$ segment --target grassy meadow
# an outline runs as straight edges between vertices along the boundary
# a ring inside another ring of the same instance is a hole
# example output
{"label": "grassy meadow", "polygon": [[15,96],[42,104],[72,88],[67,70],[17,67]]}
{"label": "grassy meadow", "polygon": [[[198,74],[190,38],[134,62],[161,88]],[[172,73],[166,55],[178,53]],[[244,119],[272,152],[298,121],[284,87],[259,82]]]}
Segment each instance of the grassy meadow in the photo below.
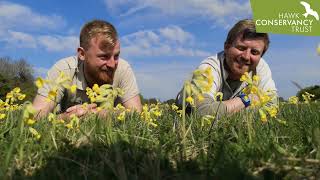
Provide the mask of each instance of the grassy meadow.
{"label": "grassy meadow", "polygon": [[67,123],[46,117],[31,125],[37,132],[30,131],[31,124],[25,121],[23,108],[6,112],[6,117],[0,120],[0,179],[316,179],[320,178],[320,103],[305,103],[291,104],[285,103],[280,105],[278,115],[274,118],[269,118],[266,123],[261,121],[258,112],[254,110],[244,111],[226,117],[206,119],[194,113],[186,117],[184,122],[178,113],[169,104],[160,104],[145,106],[144,110],[149,113],[156,108],[161,114],[154,117],[152,123],[147,120],[147,116],[136,113],[127,113],[123,119],[115,114],[102,118],[92,114],[80,119],[73,128],[67,127]]}

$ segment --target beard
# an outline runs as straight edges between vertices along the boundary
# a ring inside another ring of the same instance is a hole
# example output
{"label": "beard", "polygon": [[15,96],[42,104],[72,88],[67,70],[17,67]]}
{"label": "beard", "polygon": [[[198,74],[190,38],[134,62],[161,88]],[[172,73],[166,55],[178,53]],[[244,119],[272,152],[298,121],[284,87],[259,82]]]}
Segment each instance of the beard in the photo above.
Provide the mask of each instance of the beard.
{"label": "beard", "polygon": [[100,86],[104,84],[111,84],[112,86],[113,82],[114,76],[116,68],[103,67],[99,68],[95,67],[91,67],[87,66],[89,67],[85,68],[86,73],[86,78],[88,85],[98,84]]}

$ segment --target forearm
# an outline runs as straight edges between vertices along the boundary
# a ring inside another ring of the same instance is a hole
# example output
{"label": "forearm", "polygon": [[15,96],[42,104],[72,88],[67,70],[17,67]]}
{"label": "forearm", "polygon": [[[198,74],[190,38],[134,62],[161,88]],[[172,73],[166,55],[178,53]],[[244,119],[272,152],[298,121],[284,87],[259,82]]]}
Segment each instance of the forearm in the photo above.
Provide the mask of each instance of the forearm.
{"label": "forearm", "polygon": [[237,112],[245,108],[244,104],[243,103],[240,98],[237,97],[229,100],[223,101],[215,101],[211,96],[207,95],[205,95],[203,101],[199,102],[196,103],[196,108],[197,112],[201,115],[216,115],[220,116],[226,114]]}
{"label": "forearm", "polygon": [[234,97],[236,98],[233,98],[229,100],[223,101],[223,103],[226,107],[227,111],[227,113],[233,113],[238,112],[243,109],[245,108],[245,106],[242,101],[239,97]]}
{"label": "forearm", "polygon": [[196,102],[196,110],[201,116],[206,115],[222,115],[227,113],[227,108],[224,103],[223,103],[219,101],[215,101],[212,97],[208,95],[204,95],[204,100],[200,102]]}

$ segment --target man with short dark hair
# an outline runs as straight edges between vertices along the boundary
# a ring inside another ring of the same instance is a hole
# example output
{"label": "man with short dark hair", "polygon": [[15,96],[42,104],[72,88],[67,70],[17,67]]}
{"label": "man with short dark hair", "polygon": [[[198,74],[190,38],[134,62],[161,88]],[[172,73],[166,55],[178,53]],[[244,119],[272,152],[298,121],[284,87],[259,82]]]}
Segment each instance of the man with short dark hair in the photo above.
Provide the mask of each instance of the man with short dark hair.
{"label": "man with short dark hair", "polygon": [[134,74],[129,64],[124,60],[120,58],[120,44],[117,32],[113,25],[105,21],[99,20],[93,20],[84,25],[80,33],[80,46],[77,50],[77,56],[67,57],[57,62],[49,71],[47,77],[48,80],[53,81],[58,78],[59,74],[62,72],[71,79],[71,84],[75,84],[77,88],[74,94],[61,85],[57,89],[56,98],[48,101],[49,91],[53,88],[48,84],[38,90],[38,93],[34,100],[33,105],[41,117],[51,112],[58,105],[58,112],[62,113],[61,115],[66,117],[74,114],[77,116],[82,116],[90,112],[95,112],[97,104],[89,104],[87,108],[83,108],[82,104],[90,101],[86,93],[86,88],[88,87],[92,88],[94,84],[100,85],[109,84],[116,88],[120,88],[124,91],[124,95],[118,98],[118,101],[123,104],[124,107],[141,111],[141,105],[138,88]]}
{"label": "man with short dark hair", "polygon": [[[211,114],[211,115],[216,113],[221,114],[236,112],[250,106],[251,102],[250,98],[257,98],[253,95],[248,98],[241,91],[247,84],[241,81],[240,80],[241,76],[248,72],[250,76],[257,75],[260,77],[260,81],[258,85],[259,88],[273,96],[273,98],[269,105],[277,105],[277,90],[274,82],[272,78],[270,69],[267,63],[261,58],[267,50],[269,46],[269,38],[267,33],[257,33],[255,27],[254,21],[250,20],[241,20],[233,26],[228,35],[224,45],[224,51],[221,52],[214,56],[209,57],[202,61],[198,68],[201,69],[211,68],[214,81],[210,91],[204,95],[204,100],[195,104],[198,112],[203,115]],[[215,96],[217,92],[222,92],[223,96],[222,103],[217,100]],[[178,96],[177,103],[181,104],[182,101],[181,92]]]}

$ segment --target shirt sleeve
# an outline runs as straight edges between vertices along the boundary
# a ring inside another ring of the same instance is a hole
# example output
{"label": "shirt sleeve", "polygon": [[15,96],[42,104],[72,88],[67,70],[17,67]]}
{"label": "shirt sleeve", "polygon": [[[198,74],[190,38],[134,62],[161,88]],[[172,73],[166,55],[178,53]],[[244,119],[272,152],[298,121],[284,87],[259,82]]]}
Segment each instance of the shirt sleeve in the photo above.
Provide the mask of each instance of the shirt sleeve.
{"label": "shirt sleeve", "polygon": [[56,95],[55,99],[50,99],[56,103],[60,103],[63,97],[65,89],[64,87],[60,85],[55,83],[56,79],[58,78],[61,71],[58,65],[56,64],[48,71],[46,79],[47,81],[48,79],[49,83],[45,83],[43,87],[39,88],[37,93],[42,96],[47,97],[50,91],[56,89]]}
{"label": "shirt sleeve", "polygon": [[278,96],[277,91],[274,80],[272,78],[272,74],[270,69],[267,63],[262,59],[261,60],[258,66],[257,67],[257,74],[261,79],[259,85],[259,86],[263,91],[268,93],[268,95],[272,97],[272,101],[269,103],[268,102],[269,107],[271,105],[277,105],[278,103]]}
{"label": "shirt sleeve", "polygon": [[121,88],[124,92],[123,96],[121,97],[120,98],[121,102],[123,103],[134,97],[139,94],[139,91],[135,76],[135,75],[130,65],[128,65],[123,72],[121,76],[121,79],[119,83],[119,88]]}

